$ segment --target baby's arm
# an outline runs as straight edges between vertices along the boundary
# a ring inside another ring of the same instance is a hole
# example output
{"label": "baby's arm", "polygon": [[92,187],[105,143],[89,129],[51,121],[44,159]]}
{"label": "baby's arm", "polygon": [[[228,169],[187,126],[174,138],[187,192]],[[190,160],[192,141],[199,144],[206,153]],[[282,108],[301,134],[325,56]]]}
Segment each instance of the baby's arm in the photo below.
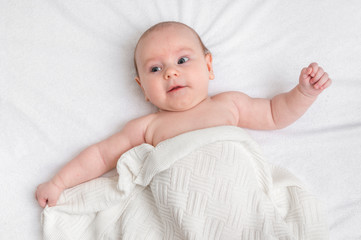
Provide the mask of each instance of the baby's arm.
{"label": "baby's arm", "polygon": [[270,100],[266,99],[257,99],[251,98],[243,94],[238,94],[236,102],[234,101],[238,109],[239,115],[238,126],[254,129],[277,129],[285,127],[289,125],[301,117],[312,104],[320,93],[325,89],[331,85],[331,80],[326,72],[316,63],[312,63],[306,68],[302,69],[299,79],[299,83],[295,88],[288,92],[277,95]]}
{"label": "baby's arm", "polygon": [[287,126],[295,121],[304,114],[317,98],[318,95],[325,89],[331,85],[331,80],[326,72],[316,63],[311,63],[307,68],[303,68],[300,74],[299,83],[294,89],[287,93],[281,94],[275,97],[271,100],[272,116],[277,128],[281,128]]}
{"label": "baby's arm", "polygon": [[49,181],[39,185],[36,191],[36,197],[40,206],[45,208],[46,204],[53,206],[55,205],[61,193],[66,189],[95,178],[98,177],[112,169],[116,166],[117,161],[122,154],[133,147],[144,143],[144,135],[148,118],[144,117],[130,122],[118,133],[103,141],[93,145],[82,151],[79,155],[69,162]]}

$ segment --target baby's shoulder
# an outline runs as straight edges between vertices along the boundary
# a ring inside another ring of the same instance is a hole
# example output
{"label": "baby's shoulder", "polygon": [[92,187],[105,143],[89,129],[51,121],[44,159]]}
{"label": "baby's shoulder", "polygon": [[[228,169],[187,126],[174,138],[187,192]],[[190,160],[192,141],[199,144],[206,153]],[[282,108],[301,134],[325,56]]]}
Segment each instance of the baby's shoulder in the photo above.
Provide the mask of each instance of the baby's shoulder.
{"label": "baby's shoulder", "polygon": [[149,126],[155,117],[154,113],[137,118],[133,119],[126,123],[121,132],[123,134],[128,137],[129,141],[133,143],[133,146],[135,146],[145,142],[145,137]]}
{"label": "baby's shoulder", "polygon": [[241,92],[235,91],[230,91],[228,92],[223,92],[216,95],[212,96],[212,100],[227,103],[238,103],[243,101],[249,97],[245,94]]}
{"label": "baby's shoulder", "polygon": [[139,117],[129,121],[126,125],[126,127],[133,128],[142,129],[146,129],[149,124],[156,118],[156,114],[154,113],[146,115]]}

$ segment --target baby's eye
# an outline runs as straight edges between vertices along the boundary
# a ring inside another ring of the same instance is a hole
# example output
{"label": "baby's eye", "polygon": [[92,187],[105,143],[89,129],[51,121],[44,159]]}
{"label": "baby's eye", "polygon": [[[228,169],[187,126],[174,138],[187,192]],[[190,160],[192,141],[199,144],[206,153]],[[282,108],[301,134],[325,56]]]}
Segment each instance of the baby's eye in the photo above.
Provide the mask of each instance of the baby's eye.
{"label": "baby's eye", "polygon": [[161,71],[161,68],[159,67],[152,67],[151,70],[151,72],[156,72]]}
{"label": "baby's eye", "polygon": [[182,64],[188,61],[190,59],[187,57],[183,57],[178,60],[178,64]]}

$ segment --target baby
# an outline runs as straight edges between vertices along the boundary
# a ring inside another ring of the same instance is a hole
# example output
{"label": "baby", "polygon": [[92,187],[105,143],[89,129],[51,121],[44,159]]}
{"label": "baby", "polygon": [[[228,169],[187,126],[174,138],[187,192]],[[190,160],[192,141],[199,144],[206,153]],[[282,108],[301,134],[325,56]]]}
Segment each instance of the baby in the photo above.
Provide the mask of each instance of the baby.
{"label": "baby", "polygon": [[253,129],[277,129],[285,127],[301,117],[316,99],[319,94],[331,84],[331,80],[326,72],[314,62],[301,70],[298,85],[289,92],[280,94],[270,99],[252,98],[240,92],[226,92],[212,96],[208,96],[208,87],[209,81],[214,79],[212,63],[212,55],[204,45],[196,32],[188,26],[177,22],[162,22],[148,29],[141,37],[135,49],[134,59],[137,75],[135,79],[140,86],[146,99],[159,108],[158,112],[135,119],[126,124],[122,130],[107,139],[89,147],[68,163],[49,181],[39,185],[36,191],[36,198],[41,207],[56,205],[57,201],[63,190],[100,176],[114,168],[120,156],[130,149],[143,143],[147,143],[155,146],[162,141],[176,136],[183,133],[200,129],[224,125],[230,125]]}

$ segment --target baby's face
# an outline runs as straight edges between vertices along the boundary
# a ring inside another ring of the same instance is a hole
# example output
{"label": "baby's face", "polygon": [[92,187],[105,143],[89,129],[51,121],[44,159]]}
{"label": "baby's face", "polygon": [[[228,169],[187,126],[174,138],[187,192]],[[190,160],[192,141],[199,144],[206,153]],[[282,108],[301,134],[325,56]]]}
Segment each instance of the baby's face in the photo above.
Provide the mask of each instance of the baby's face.
{"label": "baby's face", "polygon": [[175,24],[166,26],[162,28],[154,30],[140,40],[135,54],[139,75],[136,80],[142,88],[146,98],[148,100],[160,109],[167,111],[184,111],[192,108],[208,97],[208,86],[209,80],[214,78],[212,66],[212,58],[210,53],[205,55],[198,38],[190,29],[180,25]]}

